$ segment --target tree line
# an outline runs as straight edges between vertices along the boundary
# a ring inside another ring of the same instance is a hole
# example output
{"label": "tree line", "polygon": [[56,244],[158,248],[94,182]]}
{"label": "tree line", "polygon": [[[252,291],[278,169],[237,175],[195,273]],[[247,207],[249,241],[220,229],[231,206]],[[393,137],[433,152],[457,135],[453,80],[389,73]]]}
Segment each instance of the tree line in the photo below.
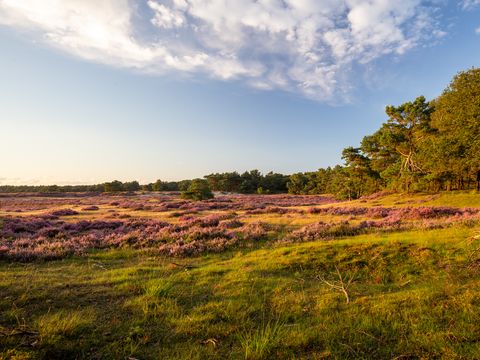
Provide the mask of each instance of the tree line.
{"label": "tree line", "polygon": [[480,68],[474,68],[458,73],[441,95],[428,102],[423,95],[398,106],[387,106],[385,110],[387,119],[376,132],[364,137],[358,147],[346,147],[341,154],[345,164],[314,171],[285,175],[271,172],[264,174],[257,170],[248,171],[241,174],[237,172],[214,173],[207,175],[202,179],[175,181],[157,181],[149,184],[141,185],[136,181],[126,182],[114,181],[96,185],[58,186],[0,186],[0,192],[112,192],[151,191],[181,191],[185,193],[192,188],[199,188],[226,192],[271,194],[288,192],[294,194],[316,194],[329,193],[341,198],[353,199],[382,190],[389,189],[400,191],[421,191],[462,190],[474,188],[480,191]]}
{"label": "tree line", "polygon": [[6,185],[0,186],[0,192],[7,193],[23,192],[46,193],[92,192],[99,193],[131,192],[140,191],[152,191],[157,192],[164,191],[185,192],[192,186],[208,187],[212,191],[218,191],[250,194],[255,193],[263,194],[286,193],[289,176],[271,172],[264,175],[259,170],[252,170],[240,174],[237,172],[218,173],[207,175],[203,179],[199,179],[176,181],[163,181],[159,179],[155,182],[141,185],[138,181],[123,182],[116,180],[100,184],[90,185],[41,185],[37,186],[31,185]]}
{"label": "tree line", "polygon": [[363,195],[386,189],[401,191],[421,191],[462,190],[480,187],[480,69],[473,68],[457,74],[440,96],[435,99],[428,101],[422,96],[398,106],[386,106],[387,121],[373,134],[365,136],[358,147],[349,147],[343,150],[342,155],[345,165],[320,170],[310,173],[291,174],[288,185],[289,192],[297,194],[333,193],[342,198],[357,198]]}

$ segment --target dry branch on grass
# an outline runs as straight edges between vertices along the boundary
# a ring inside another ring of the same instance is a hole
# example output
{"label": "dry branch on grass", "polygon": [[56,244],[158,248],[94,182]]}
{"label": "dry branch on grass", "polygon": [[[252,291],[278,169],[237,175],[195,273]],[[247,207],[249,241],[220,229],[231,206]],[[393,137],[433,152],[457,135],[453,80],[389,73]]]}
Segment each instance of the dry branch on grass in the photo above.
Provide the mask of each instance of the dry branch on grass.
{"label": "dry branch on grass", "polygon": [[354,274],[350,276],[342,276],[337,266],[335,266],[337,277],[338,275],[338,280],[333,281],[329,281],[324,278],[323,276],[319,275],[318,277],[321,281],[332,289],[337,290],[343,293],[346,299],[346,303],[348,304],[350,302],[349,289],[350,286],[353,282],[355,278],[355,274]]}
{"label": "dry branch on grass", "polygon": [[4,329],[0,329],[0,336],[8,337],[15,336],[21,336],[25,335],[32,336],[37,336],[39,333],[35,331],[22,327],[18,327],[20,328],[15,328],[10,330]]}
{"label": "dry branch on grass", "polygon": [[176,267],[180,267],[185,269],[186,270],[197,268],[197,266],[191,265],[185,265],[173,262],[170,262],[170,264]]}

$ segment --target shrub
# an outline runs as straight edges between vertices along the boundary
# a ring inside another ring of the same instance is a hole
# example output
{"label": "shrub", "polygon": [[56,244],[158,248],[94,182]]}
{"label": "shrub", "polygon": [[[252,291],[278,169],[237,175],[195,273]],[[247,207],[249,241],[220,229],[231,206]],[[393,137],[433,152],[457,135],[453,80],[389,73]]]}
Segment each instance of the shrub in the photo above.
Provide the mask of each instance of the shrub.
{"label": "shrub", "polygon": [[99,210],[99,207],[94,205],[90,206],[89,206],[82,208],[82,211],[94,211]]}
{"label": "shrub", "polygon": [[61,209],[59,210],[54,211],[49,215],[58,216],[67,216],[78,215],[78,212],[74,210],[70,209]]}
{"label": "shrub", "polygon": [[185,199],[190,199],[196,201],[211,199],[214,197],[209,186],[207,181],[202,179],[196,179],[191,182],[186,191],[182,191],[181,197]]}

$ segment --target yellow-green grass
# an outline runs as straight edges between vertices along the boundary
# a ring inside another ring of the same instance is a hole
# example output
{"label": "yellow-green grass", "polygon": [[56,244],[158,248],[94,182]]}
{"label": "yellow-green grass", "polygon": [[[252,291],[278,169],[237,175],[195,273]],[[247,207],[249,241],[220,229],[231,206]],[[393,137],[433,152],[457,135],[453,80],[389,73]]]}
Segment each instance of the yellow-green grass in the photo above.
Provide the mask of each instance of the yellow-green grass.
{"label": "yellow-green grass", "polygon": [[[173,259],[127,250],[93,252],[88,257],[26,264],[0,262],[0,322],[4,336],[0,336],[0,358],[65,359],[69,358],[124,359],[129,357],[147,359],[348,358],[390,359],[395,358],[478,358],[480,354],[480,254],[475,252],[480,243],[475,237],[479,229],[458,226],[446,229],[360,236],[337,240],[285,245],[252,250],[237,251],[188,259]],[[345,294],[335,287],[341,285],[336,268],[345,281],[354,278],[347,290],[350,302],[346,302]]]}
{"label": "yellow-green grass", "polygon": [[297,214],[289,213],[285,214],[267,213],[268,214],[248,215],[244,215],[239,218],[246,223],[253,223],[260,222],[279,225],[298,227],[321,221],[326,222],[348,220],[350,216],[341,215],[319,214]]}
{"label": "yellow-green grass", "polygon": [[335,203],[331,203],[318,206],[319,207],[373,207],[377,206],[390,207],[410,207],[433,206],[448,206],[462,208],[467,207],[480,208],[480,193],[476,191],[446,191],[432,194],[424,193],[395,193],[383,196],[376,199],[362,199],[350,201],[344,201]]}

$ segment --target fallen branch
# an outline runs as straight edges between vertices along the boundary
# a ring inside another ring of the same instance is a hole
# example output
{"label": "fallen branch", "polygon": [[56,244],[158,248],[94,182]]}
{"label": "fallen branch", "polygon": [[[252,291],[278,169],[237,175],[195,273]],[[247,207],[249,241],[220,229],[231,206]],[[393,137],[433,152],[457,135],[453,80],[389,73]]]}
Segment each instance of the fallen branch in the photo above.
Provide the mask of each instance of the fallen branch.
{"label": "fallen branch", "polygon": [[0,336],[8,337],[15,336],[24,335],[28,335],[37,336],[39,333],[35,331],[27,330],[29,329],[23,329],[17,328],[9,331],[1,330],[0,331]]}
{"label": "fallen branch", "polygon": [[170,262],[170,264],[176,266],[176,267],[180,267],[186,269],[192,269],[197,267],[198,266],[188,265],[184,265],[173,262]]}
{"label": "fallen branch", "polygon": [[92,266],[98,267],[104,270],[108,270],[102,263],[96,262],[92,264],[94,265]]}
{"label": "fallen branch", "polygon": [[347,281],[347,277],[343,277],[340,272],[337,266],[335,265],[336,272],[338,277],[338,280],[334,282],[327,281],[323,276],[319,276],[319,279],[324,283],[331,288],[342,292],[344,295],[346,299],[346,300],[347,305],[350,301],[350,297],[348,291],[348,290],[350,286],[354,280],[355,276],[355,274],[351,276],[350,276]]}

